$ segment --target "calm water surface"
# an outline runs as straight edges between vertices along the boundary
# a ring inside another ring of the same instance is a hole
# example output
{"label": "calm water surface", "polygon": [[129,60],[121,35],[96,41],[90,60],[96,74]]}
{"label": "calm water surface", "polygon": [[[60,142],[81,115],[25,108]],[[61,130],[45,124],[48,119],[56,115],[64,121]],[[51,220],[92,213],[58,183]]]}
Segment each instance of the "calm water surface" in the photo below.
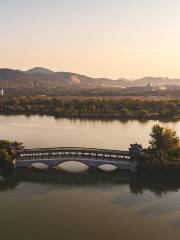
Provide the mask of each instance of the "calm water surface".
{"label": "calm water surface", "polygon": [[[95,121],[56,119],[53,117],[43,117],[35,116],[31,117],[19,116],[9,116],[11,117],[0,116],[0,138],[10,139],[24,142],[27,147],[46,147],[65,146],[69,146],[74,147],[79,146],[103,148],[120,149],[124,150],[128,149],[129,145],[136,142],[141,143],[145,148],[148,144],[149,133],[152,127],[155,123],[159,123],[158,121],[148,121],[144,122],[134,121],[127,121],[123,122],[117,121],[101,121],[99,120]],[[172,122],[170,123],[161,123],[163,126],[167,126],[171,127],[177,131],[178,135],[180,135],[180,122]]]}
{"label": "calm water surface", "polygon": [[[152,239],[175,240],[180,239],[180,181],[172,182],[156,182],[139,179],[134,176],[119,172],[107,173],[90,171],[86,173],[74,174],[61,173],[53,171],[40,172],[34,171],[17,171],[13,174],[9,175],[3,175],[0,178],[0,234],[1,238],[6,240],[15,239],[23,240],[42,239],[82,240],[99,239],[148,240]],[[132,121],[124,122],[114,121],[110,122],[94,121],[75,121],[62,119],[58,120],[51,117],[36,117],[12,116],[10,117],[0,116],[0,127],[1,139],[9,139],[23,141],[27,147],[76,146],[96,147],[118,149],[128,149],[130,143],[138,142],[147,147],[148,141],[148,134],[155,121],[144,122]],[[163,123],[163,125],[167,125],[174,128],[180,136],[180,122],[176,123]]]}

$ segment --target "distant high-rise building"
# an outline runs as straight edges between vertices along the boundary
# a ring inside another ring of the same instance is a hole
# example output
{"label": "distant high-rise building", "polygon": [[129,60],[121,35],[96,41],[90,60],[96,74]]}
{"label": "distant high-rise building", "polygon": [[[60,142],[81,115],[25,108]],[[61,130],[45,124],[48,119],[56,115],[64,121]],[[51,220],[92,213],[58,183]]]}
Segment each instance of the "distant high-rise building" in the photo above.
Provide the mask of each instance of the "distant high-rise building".
{"label": "distant high-rise building", "polygon": [[6,79],[5,81],[5,89],[6,91],[8,87],[8,83]]}
{"label": "distant high-rise building", "polygon": [[4,89],[0,89],[0,96],[4,96]]}
{"label": "distant high-rise building", "polygon": [[151,84],[149,83],[147,84],[147,88],[151,89],[149,88],[151,88]]}

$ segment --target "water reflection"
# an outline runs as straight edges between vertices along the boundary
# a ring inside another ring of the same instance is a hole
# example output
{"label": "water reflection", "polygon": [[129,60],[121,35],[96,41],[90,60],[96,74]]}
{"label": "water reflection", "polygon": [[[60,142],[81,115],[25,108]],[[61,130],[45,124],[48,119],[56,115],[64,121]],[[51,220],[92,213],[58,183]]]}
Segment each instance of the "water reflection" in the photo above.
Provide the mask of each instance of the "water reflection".
{"label": "water reflection", "polygon": [[59,172],[63,171],[73,173],[77,173],[86,172],[89,168],[88,166],[80,162],[74,161],[66,161],[68,162],[64,162],[60,164],[56,167],[56,170],[61,171]]}
{"label": "water reflection", "polygon": [[46,170],[50,167],[48,165],[41,163],[33,163],[30,167],[30,168],[34,168],[40,170]]}
{"label": "water reflection", "polygon": [[113,165],[107,164],[102,164],[104,165],[100,165],[99,168],[100,170],[108,172],[112,172],[118,169],[117,168],[117,167]]}
{"label": "water reflection", "polygon": [[[141,240],[147,235],[147,240],[156,239],[169,239],[174,240],[179,239],[180,233],[179,227],[180,223],[179,213],[180,209],[179,201],[180,191],[180,183],[177,181],[156,181],[139,178],[135,175],[124,171],[106,172],[99,170],[89,171],[84,173],[72,174],[49,169],[45,171],[40,171],[29,169],[23,170],[16,170],[10,174],[0,174],[2,178],[0,182],[0,209],[3,217],[0,222],[1,224],[1,236],[5,239],[25,239],[21,236],[25,236],[30,228],[31,234],[26,239],[55,239],[59,237],[62,239],[84,239],[84,235],[89,240],[94,238],[107,240],[110,239],[136,239]],[[9,225],[12,231],[5,231]],[[70,227],[74,234],[69,231]],[[104,229],[108,229],[108,234]],[[48,228],[48,232],[43,230]],[[162,229],[166,229],[165,233]],[[170,237],[174,234],[174,238]]]}
{"label": "water reflection", "polygon": [[166,195],[170,192],[176,192],[179,190],[180,186],[180,181],[177,179],[172,180],[164,179],[151,179],[137,177],[132,179],[131,180],[129,184],[131,192],[137,194],[144,194],[144,192],[149,190],[154,193],[157,197],[161,197]]}
{"label": "water reflection", "polygon": [[142,209],[138,211],[139,214],[146,215],[162,215],[179,211],[180,209],[179,200],[179,196],[174,195],[172,196],[167,196],[167,197],[162,199],[159,201],[155,202],[148,206],[143,207]]}
{"label": "water reflection", "polygon": [[[81,162],[77,161],[69,160],[66,161],[61,163],[55,167],[56,170],[60,172],[65,171],[65,172],[74,173],[80,173],[85,172],[89,170],[89,167],[85,164]],[[118,169],[116,166],[109,164],[103,164],[98,167],[98,168],[103,171],[108,172],[112,172]],[[49,169],[49,166],[47,164],[41,163],[32,163],[29,168],[33,168],[37,170],[45,170]]]}
{"label": "water reflection", "polygon": [[9,191],[13,191],[11,190],[15,189],[18,184],[18,182],[15,174],[14,173],[10,173],[8,174],[4,174],[0,175],[0,192]]}
{"label": "water reflection", "polygon": [[[99,170],[95,170],[81,173],[73,174],[66,172],[59,172],[51,169],[44,171],[34,170],[30,169],[22,170],[18,169],[11,173],[5,173],[0,175],[0,191],[9,190],[15,189],[20,183],[24,182],[48,184],[58,185],[73,186],[79,185],[96,186],[110,185],[117,186],[125,185],[129,188],[131,196],[131,203],[127,201],[128,196],[125,195],[118,200],[118,198],[114,199],[114,203],[118,204],[119,203],[129,205],[136,204],[135,197],[138,196],[145,196],[146,193],[146,198],[142,201],[148,201],[148,199],[151,199],[151,194],[147,195],[148,191],[153,194],[160,199],[168,195],[173,192],[176,193],[180,190],[180,181],[175,180],[173,181],[157,180],[153,180],[141,178],[131,173],[125,171],[105,172]],[[146,214],[146,209],[141,212]]]}

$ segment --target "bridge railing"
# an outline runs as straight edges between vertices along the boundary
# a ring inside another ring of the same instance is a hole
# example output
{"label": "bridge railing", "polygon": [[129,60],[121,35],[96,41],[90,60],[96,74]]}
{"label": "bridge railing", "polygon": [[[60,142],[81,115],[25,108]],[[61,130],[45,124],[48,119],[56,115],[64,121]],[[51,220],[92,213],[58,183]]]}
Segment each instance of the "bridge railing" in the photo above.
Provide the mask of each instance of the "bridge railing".
{"label": "bridge railing", "polygon": [[60,147],[62,148],[44,148],[28,149],[24,149],[17,152],[17,159],[24,160],[35,158],[52,158],[69,156],[80,157],[88,157],[92,158],[93,157],[100,158],[105,159],[103,158],[114,159],[125,159],[129,160],[130,158],[129,153],[128,151],[110,150],[106,149],[88,148],[65,147]]}
{"label": "bridge railing", "polygon": [[35,152],[33,153],[38,152],[52,152],[65,151],[70,152],[68,151],[77,152],[75,151],[82,152],[102,152],[104,153],[108,152],[106,153],[112,152],[112,153],[128,155],[129,153],[129,151],[114,150],[108,149],[89,148],[70,147],[59,147],[55,148],[42,148],[26,149],[20,150],[17,152],[21,153],[25,152],[24,153],[30,152],[28,153]]}

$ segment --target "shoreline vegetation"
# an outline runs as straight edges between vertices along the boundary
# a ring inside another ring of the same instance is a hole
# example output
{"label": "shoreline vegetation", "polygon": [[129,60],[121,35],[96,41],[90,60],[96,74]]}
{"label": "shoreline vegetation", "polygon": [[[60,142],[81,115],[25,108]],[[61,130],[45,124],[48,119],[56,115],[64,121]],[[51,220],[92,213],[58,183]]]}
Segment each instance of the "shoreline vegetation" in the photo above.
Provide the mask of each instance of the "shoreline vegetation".
{"label": "shoreline vegetation", "polygon": [[168,178],[180,177],[180,139],[177,135],[175,131],[174,131],[170,128],[166,127],[166,128],[159,126],[161,125],[155,124],[157,125],[154,125],[150,134],[149,146],[147,149],[143,149],[142,153],[140,155],[137,159],[137,173],[142,176],[154,177],[159,178],[163,177]]}
{"label": "shoreline vegetation", "polygon": [[171,120],[176,121],[180,120],[180,100],[178,99],[159,100],[145,99],[116,98],[96,97],[91,98],[83,97],[54,97],[40,96],[38,97],[4,97],[0,98],[0,114],[9,115],[44,115],[53,116],[57,118],[65,117],[66,118],[93,119],[110,119],[129,120],[133,119],[140,120]]}
{"label": "shoreline vegetation", "polygon": [[15,141],[15,142],[10,141],[6,140],[0,140],[0,171],[8,171],[13,169],[14,168],[14,164],[13,161],[15,157],[16,151],[24,148],[23,144]]}

